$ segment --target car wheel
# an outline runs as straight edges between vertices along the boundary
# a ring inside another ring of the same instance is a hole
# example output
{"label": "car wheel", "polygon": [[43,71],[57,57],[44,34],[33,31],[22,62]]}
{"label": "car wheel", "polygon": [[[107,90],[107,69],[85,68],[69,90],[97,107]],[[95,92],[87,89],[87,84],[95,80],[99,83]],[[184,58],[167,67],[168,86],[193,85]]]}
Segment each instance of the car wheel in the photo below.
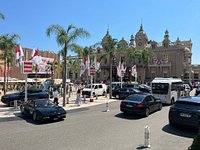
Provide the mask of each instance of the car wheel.
{"label": "car wheel", "polygon": [[172,98],[171,101],[171,105],[175,104],[174,103],[174,98]]}
{"label": "car wheel", "polygon": [[145,110],[145,117],[148,117],[150,113],[149,109],[147,107]]}
{"label": "car wheel", "polygon": [[24,108],[21,104],[20,109],[22,114],[24,114]]}
{"label": "car wheel", "polygon": [[158,110],[162,110],[162,103],[161,105],[160,103],[159,108]]}
{"label": "car wheel", "polygon": [[96,97],[95,93],[93,92],[92,96],[93,94],[93,97]]}
{"label": "car wheel", "polygon": [[37,115],[34,111],[33,116],[33,120],[36,121],[37,121]]}

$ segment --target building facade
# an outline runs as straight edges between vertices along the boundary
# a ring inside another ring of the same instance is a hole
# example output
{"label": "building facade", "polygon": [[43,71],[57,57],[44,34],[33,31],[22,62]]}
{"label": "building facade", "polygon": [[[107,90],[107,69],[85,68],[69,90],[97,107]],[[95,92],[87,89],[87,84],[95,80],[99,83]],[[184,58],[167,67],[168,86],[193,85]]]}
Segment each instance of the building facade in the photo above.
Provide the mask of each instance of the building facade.
{"label": "building facade", "polygon": [[[132,34],[129,42],[122,38],[118,43],[118,47],[128,47],[128,49],[133,51],[136,50],[142,50],[146,49],[152,54],[147,66],[145,67],[141,62],[137,62],[136,65],[138,75],[137,78],[138,81],[143,83],[150,82],[156,77],[176,77],[181,79],[186,82],[191,82],[200,81],[200,65],[192,65],[192,43],[191,39],[185,41],[181,41],[178,37],[175,41],[170,41],[170,36],[168,30],[165,31],[163,41],[159,42],[153,40],[149,40],[147,35],[144,30],[141,24],[139,31],[135,34],[135,38]],[[112,76],[114,81],[120,81],[120,79],[117,75],[117,69],[118,62],[122,60],[125,62],[127,68],[123,78],[129,81],[136,80],[131,75],[131,68],[134,64],[132,60],[128,56],[129,54],[127,48],[119,51],[115,55],[113,60],[113,72]],[[96,54],[100,60],[101,68],[96,74],[95,79],[99,81],[105,80],[109,81],[109,73],[110,67],[109,63],[109,58],[105,57],[106,51],[101,48],[97,48]],[[110,35],[108,30],[106,34],[103,38],[102,41],[106,39],[107,36],[111,36]]]}
{"label": "building facade", "polygon": [[[15,61],[13,64],[8,71],[9,71],[9,77],[14,78],[16,78],[22,80],[26,78],[26,75],[24,74],[23,73],[22,67],[19,67],[15,66]],[[54,60],[56,60],[60,65],[60,59],[59,55],[54,53],[55,52],[50,51],[46,51],[38,50],[39,54],[39,56],[48,61],[49,59]],[[42,73],[38,72],[36,76],[36,73],[30,74],[27,76],[30,78],[36,78],[37,75],[37,78],[50,78],[52,76],[51,72],[50,72],[47,71]],[[23,50],[24,55],[23,60],[23,61],[28,60],[31,58],[32,53],[33,49],[27,48],[22,48]],[[53,78],[61,78],[61,74],[58,70],[58,72],[54,71],[53,74]],[[1,76],[3,77],[3,73],[4,71],[3,69]],[[47,63],[49,62],[44,62]]]}

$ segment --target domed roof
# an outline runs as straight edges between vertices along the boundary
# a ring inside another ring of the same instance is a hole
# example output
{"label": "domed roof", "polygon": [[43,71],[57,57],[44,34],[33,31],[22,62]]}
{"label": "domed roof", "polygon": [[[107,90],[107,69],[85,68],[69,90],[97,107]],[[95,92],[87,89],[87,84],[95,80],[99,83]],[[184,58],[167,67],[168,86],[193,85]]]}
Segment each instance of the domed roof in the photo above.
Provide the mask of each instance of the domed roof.
{"label": "domed roof", "polygon": [[119,44],[128,45],[127,41],[125,40],[124,40],[123,36],[122,39],[117,43]]}
{"label": "domed roof", "polygon": [[141,23],[140,29],[136,34],[135,38],[139,38],[146,39],[148,42],[148,38],[145,32],[144,32],[142,24]]}
{"label": "domed roof", "polygon": [[126,40],[124,40],[123,36],[122,39],[118,42],[117,46],[120,50],[120,48],[124,49],[122,48],[127,48],[128,46],[128,44]]}
{"label": "domed roof", "polygon": [[108,41],[106,40],[112,36],[109,34],[109,30],[107,30],[107,32],[105,36],[103,37],[102,42],[103,43],[106,41]]}

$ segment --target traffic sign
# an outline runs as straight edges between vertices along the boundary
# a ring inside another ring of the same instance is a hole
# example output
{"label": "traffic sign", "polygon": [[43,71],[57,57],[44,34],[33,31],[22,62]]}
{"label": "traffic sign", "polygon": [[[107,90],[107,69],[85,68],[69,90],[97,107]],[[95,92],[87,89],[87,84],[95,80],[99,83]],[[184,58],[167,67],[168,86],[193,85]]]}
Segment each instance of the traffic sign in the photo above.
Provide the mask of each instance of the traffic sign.
{"label": "traffic sign", "polygon": [[33,69],[32,62],[30,61],[24,61],[23,66],[23,73],[25,74],[32,73]]}
{"label": "traffic sign", "polygon": [[90,67],[90,76],[94,76],[95,74],[95,68],[94,67]]}

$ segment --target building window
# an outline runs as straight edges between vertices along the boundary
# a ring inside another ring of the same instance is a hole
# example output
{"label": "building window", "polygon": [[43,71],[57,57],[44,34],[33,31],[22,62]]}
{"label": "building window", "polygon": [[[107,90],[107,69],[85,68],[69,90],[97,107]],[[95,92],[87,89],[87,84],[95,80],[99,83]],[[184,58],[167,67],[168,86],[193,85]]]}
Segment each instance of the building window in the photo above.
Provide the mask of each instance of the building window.
{"label": "building window", "polygon": [[197,80],[199,79],[199,74],[198,73],[194,73],[194,79]]}
{"label": "building window", "polygon": [[154,49],[156,48],[156,45],[154,44],[151,45],[153,50]]}

